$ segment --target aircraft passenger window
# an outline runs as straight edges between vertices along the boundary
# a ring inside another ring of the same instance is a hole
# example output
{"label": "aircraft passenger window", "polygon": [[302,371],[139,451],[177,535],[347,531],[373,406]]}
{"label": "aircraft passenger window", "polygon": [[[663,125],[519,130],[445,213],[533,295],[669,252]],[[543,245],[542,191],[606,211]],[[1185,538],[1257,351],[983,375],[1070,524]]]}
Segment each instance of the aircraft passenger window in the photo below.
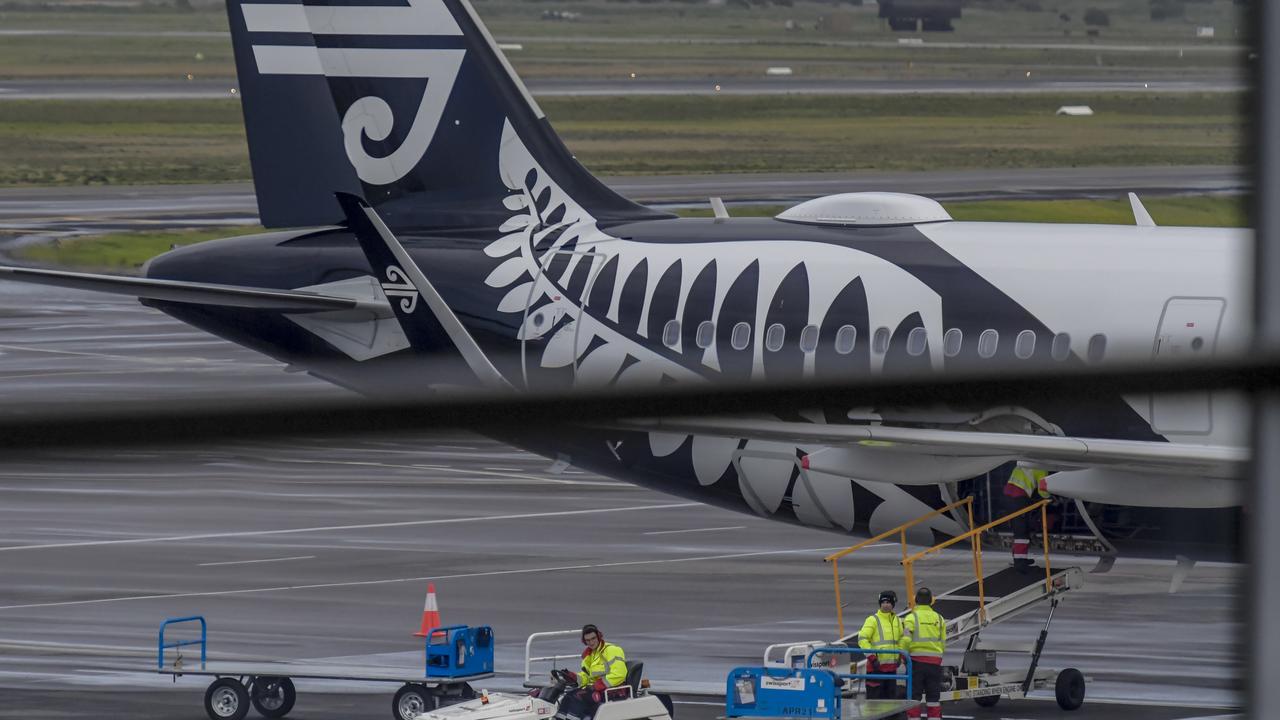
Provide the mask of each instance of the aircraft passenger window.
{"label": "aircraft passenger window", "polygon": [[785,341],[785,327],[779,323],[773,323],[767,330],[765,340],[765,346],[767,350],[775,352],[781,349]]}
{"label": "aircraft passenger window", "polygon": [[1036,335],[1034,331],[1029,330],[1025,330],[1019,333],[1015,341],[1014,353],[1017,358],[1022,359],[1028,359],[1033,355],[1036,342]]}
{"label": "aircraft passenger window", "polygon": [[670,348],[674,348],[679,344],[680,336],[681,324],[679,320],[669,320],[664,327],[662,339],[664,345]]}
{"label": "aircraft passenger window", "polygon": [[1071,338],[1068,333],[1057,333],[1053,339],[1051,349],[1051,356],[1053,360],[1060,362],[1066,360],[1070,354],[1070,346]]}
{"label": "aircraft passenger window", "polygon": [[962,347],[963,333],[959,328],[952,328],[947,331],[944,336],[944,353],[946,357],[954,357],[960,353]]}
{"label": "aircraft passenger window", "polygon": [[978,341],[978,352],[979,356],[985,359],[989,359],[995,355],[998,347],[999,336],[997,331],[993,329],[987,329],[982,332]]}
{"label": "aircraft passenger window", "polygon": [[889,346],[890,336],[890,330],[886,327],[880,327],[875,332],[873,336],[872,348],[875,353],[882,354],[887,352]]}
{"label": "aircraft passenger window", "polygon": [[917,356],[923,354],[927,346],[927,330],[922,327],[912,328],[908,336],[907,343],[907,351],[910,356]]}
{"label": "aircraft passenger window", "polygon": [[739,322],[734,327],[731,334],[731,345],[734,350],[743,350],[747,348],[749,344],[751,335],[751,328],[749,324],[745,322]]}
{"label": "aircraft passenger window", "polygon": [[714,343],[715,333],[715,324],[711,321],[703,321],[698,326],[696,331],[695,342],[698,348],[704,349],[708,348]]}
{"label": "aircraft passenger window", "polygon": [[1090,339],[1087,348],[1087,357],[1090,362],[1095,363],[1100,362],[1103,358],[1105,354],[1106,344],[1107,340],[1105,334],[1095,334]]}
{"label": "aircraft passenger window", "polygon": [[837,353],[842,355],[851,353],[855,347],[857,335],[857,327],[850,325],[843,325],[837,332],[835,339],[835,349]]}
{"label": "aircraft passenger window", "polygon": [[801,331],[800,342],[800,347],[803,353],[811,353],[815,351],[817,347],[819,338],[819,328],[814,325],[808,325]]}

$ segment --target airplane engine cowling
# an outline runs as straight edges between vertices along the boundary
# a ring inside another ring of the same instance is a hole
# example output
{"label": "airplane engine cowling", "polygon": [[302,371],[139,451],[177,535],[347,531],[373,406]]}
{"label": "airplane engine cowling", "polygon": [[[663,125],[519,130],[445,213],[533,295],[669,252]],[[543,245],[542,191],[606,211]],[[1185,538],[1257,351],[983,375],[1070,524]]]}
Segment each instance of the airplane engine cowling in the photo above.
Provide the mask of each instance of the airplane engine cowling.
{"label": "airplane engine cowling", "polygon": [[1140,507],[1171,508],[1222,508],[1242,505],[1242,483],[1236,480],[1148,474],[1118,469],[1092,468],[1083,470],[1059,472],[1047,478],[1051,494],[1093,502]]}
{"label": "airplane engine cowling", "polygon": [[901,451],[879,446],[828,447],[811,453],[802,459],[802,465],[808,470],[846,477],[855,477],[863,481],[892,483],[899,485],[931,485],[965,480],[989,471],[1011,459],[1003,456],[943,456]]}

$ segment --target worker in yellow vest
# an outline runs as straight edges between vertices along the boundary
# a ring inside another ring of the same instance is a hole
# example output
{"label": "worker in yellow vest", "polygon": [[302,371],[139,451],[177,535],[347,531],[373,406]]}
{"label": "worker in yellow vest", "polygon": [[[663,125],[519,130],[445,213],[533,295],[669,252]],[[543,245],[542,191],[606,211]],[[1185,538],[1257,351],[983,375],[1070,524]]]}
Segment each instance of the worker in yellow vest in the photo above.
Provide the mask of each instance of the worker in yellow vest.
{"label": "worker in yellow vest", "polygon": [[[865,620],[858,636],[858,644],[860,648],[868,650],[886,649],[898,650],[903,633],[902,621],[894,612],[897,600],[896,593],[892,590],[885,590],[879,594],[879,609]],[[867,674],[897,674],[899,655],[895,653],[867,654]],[[898,682],[886,679],[868,679],[866,683],[866,698],[871,699],[896,699]]]}
{"label": "worker in yellow vest", "polygon": [[624,652],[620,646],[605,641],[603,634],[595,624],[588,624],[583,627],[581,635],[583,646],[581,669],[576,675],[578,690],[566,695],[556,715],[556,720],[590,720],[601,703],[607,691],[624,683],[628,674]]}
{"label": "worker in yellow vest", "polygon": [[[899,647],[910,656],[912,673],[912,700],[924,699],[928,718],[932,720],[941,720],[940,696],[943,676],[942,663],[946,639],[945,619],[932,609],[933,593],[925,586],[916,591],[914,608],[903,617],[903,636]],[[918,705],[907,710],[908,720],[918,720],[922,712]]]}
{"label": "worker in yellow vest", "polygon": [[[1046,479],[1049,473],[1043,470],[1018,465],[1013,470],[1004,488],[1007,507],[1006,512],[1014,512],[1030,504],[1050,497]],[[1040,515],[1036,512],[1028,512],[1011,520],[1010,524],[1013,535],[1012,552],[1014,567],[1021,572],[1027,571],[1035,564],[1029,555],[1030,541],[1033,530],[1039,523]]]}

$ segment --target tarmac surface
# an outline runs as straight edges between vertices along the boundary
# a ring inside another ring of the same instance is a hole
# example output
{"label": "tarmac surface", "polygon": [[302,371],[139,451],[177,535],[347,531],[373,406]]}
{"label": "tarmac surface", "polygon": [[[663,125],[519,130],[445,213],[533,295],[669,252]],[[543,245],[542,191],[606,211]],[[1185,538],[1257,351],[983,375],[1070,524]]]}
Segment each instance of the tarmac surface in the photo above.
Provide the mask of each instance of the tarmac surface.
{"label": "tarmac surface", "polygon": [[[766,644],[833,637],[835,623],[830,571],[820,557],[852,539],[707,507],[576,471],[552,472],[549,461],[464,432],[432,437],[368,437],[154,449],[139,446],[110,451],[48,451],[5,457],[0,476],[0,718],[74,717],[201,718],[202,679],[155,675],[155,632],[164,617],[200,614],[209,620],[211,660],[294,660],[382,667],[418,668],[422,649],[415,638],[426,583],[434,581],[445,623],[491,624],[496,632],[499,676],[484,685],[492,690],[519,686],[526,635],[596,622],[635,659],[642,659],[655,687],[678,692],[716,692],[734,666],[757,664]],[[1109,574],[1089,575],[1086,589],[1066,597],[1055,616],[1042,667],[1080,667],[1090,679],[1083,718],[1220,718],[1241,700],[1237,613],[1242,567],[1207,563],[1196,567],[1177,594],[1168,594],[1173,562],[1121,560]],[[340,392],[245,350],[202,335],[130,300],[41,287],[0,284],[0,395],[10,401],[149,397],[176,402],[203,393],[303,394]],[[299,682],[298,718],[384,718],[395,686]],[[859,620],[881,588],[901,586],[896,547],[878,547],[843,565],[850,624]],[[1062,713],[1042,692],[1039,699],[983,710],[967,702],[945,708],[953,718],[1049,718]],[[916,571],[935,589],[962,584],[970,566],[965,554],[947,554]],[[1032,643],[1045,619],[1038,610],[986,632],[987,641]],[[702,720],[718,714],[715,696],[688,699],[676,714]],[[1024,659],[1002,654],[1001,666],[1019,667]]]}
{"label": "tarmac surface", "polygon": [[[1233,75],[1175,79],[1138,75],[1131,79],[1061,78],[1054,79],[916,80],[805,79],[793,77],[704,79],[653,79],[527,80],[527,87],[536,96],[701,95],[729,94],[754,95],[805,94],[832,95],[938,94],[1083,93],[1145,92],[1162,93],[1205,92],[1241,92],[1248,84]],[[237,85],[232,79],[160,80],[16,80],[0,80],[0,100],[103,100],[210,99],[236,97]]]}

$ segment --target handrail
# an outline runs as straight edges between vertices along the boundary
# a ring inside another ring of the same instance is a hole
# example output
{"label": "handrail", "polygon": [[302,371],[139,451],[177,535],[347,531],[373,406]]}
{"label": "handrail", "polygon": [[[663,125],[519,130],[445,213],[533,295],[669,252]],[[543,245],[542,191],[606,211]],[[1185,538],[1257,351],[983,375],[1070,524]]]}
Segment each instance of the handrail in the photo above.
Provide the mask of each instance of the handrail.
{"label": "handrail", "polygon": [[[1052,592],[1052,574],[1049,555],[1047,512],[1048,499],[1043,499],[979,527],[973,527],[965,533],[953,537],[939,544],[921,551],[904,559],[902,563],[905,569],[909,603],[914,609],[914,563],[923,557],[951,546],[967,538],[971,540],[976,549],[979,545],[978,538],[984,532],[1037,509],[1041,511],[1041,529],[1042,533],[1045,570],[1045,582],[1046,592]],[[985,595],[983,587],[979,552],[975,550],[977,559],[976,570],[978,575],[979,591],[979,606],[980,618],[985,617]]]}
{"label": "handrail", "polygon": [[[207,624],[204,616],[187,616],[189,617],[170,618],[163,621],[158,632],[157,645],[157,670],[164,670],[164,649],[177,648],[194,645],[199,645],[201,649],[201,670],[205,668],[207,660]],[[165,643],[165,630],[170,625],[199,621],[200,627],[200,640],[183,640]]]}
{"label": "handrail", "polygon": [[[909,653],[900,649],[868,649],[853,647],[826,646],[812,649],[806,659],[806,668],[813,668],[812,662],[814,657],[819,654],[856,654],[864,656],[887,654],[895,654],[900,656],[904,662],[906,686],[906,697],[911,700],[915,699],[912,693],[912,682],[913,678],[912,659]],[[895,681],[903,676],[896,673],[833,673],[838,677],[847,679],[878,680],[882,679]]]}
{"label": "handrail", "polygon": [[526,641],[525,652],[524,683],[529,683],[531,676],[531,667],[533,663],[550,661],[554,664],[560,660],[581,659],[581,654],[552,655],[535,657],[530,653],[535,639],[554,637],[561,637],[580,636],[580,630],[565,630],[563,631],[556,631],[540,632],[529,635]]}
{"label": "handrail", "polygon": [[[907,558],[906,530],[911,528],[931,518],[950,511],[962,505],[967,506],[969,523],[969,527],[973,527],[972,504],[974,497],[970,496],[932,511],[850,547],[825,557],[823,562],[831,562],[833,570],[834,587],[839,638],[845,638],[845,630],[843,622],[843,608],[840,591],[840,580],[838,564],[839,559],[865,547],[899,533],[903,560],[904,564]],[[975,567],[980,569],[980,559],[977,554],[978,546],[975,541]],[[915,590],[908,584],[908,600]]]}

